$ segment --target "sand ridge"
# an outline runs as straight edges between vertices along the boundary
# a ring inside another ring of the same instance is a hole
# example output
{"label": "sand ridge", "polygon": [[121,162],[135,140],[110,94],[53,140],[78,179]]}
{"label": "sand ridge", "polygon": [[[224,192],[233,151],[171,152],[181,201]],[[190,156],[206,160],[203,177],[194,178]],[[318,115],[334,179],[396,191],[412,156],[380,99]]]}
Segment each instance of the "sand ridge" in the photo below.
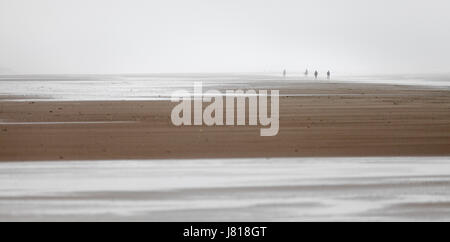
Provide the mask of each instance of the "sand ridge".
{"label": "sand ridge", "polygon": [[[259,126],[187,126],[177,127],[172,124],[170,118],[171,109],[177,104],[166,101],[31,101],[27,102],[7,101],[0,101],[0,161],[52,160],[153,159],[184,158],[280,157],[361,156],[401,156],[450,155],[450,91],[407,86],[399,86],[348,84],[319,84],[293,84],[280,87],[280,131],[276,137],[259,137]],[[312,94],[302,96],[293,94]],[[40,122],[39,126],[32,122]]]}

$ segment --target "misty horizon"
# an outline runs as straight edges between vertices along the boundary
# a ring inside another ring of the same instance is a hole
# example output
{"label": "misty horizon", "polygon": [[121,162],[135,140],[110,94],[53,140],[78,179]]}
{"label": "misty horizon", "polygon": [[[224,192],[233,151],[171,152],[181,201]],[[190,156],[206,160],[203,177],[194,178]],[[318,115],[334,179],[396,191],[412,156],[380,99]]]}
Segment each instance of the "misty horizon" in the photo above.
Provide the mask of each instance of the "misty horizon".
{"label": "misty horizon", "polygon": [[90,1],[46,0],[40,1],[18,0],[0,0],[0,74],[112,74],[135,73],[213,73],[248,72],[253,73],[280,72],[284,69],[301,72],[306,68],[313,70],[330,70],[334,73],[369,74],[396,74],[447,73],[450,62],[450,33],[447,28],[450,18],[446,11],[450,4],[444,0],[421,1],[361,1],[349,0],[293,1],[289,0],[277,1],[206,1],[202,0],[186,1],[175,0],[165,1],[118,0],[114,1],[96,0]]}

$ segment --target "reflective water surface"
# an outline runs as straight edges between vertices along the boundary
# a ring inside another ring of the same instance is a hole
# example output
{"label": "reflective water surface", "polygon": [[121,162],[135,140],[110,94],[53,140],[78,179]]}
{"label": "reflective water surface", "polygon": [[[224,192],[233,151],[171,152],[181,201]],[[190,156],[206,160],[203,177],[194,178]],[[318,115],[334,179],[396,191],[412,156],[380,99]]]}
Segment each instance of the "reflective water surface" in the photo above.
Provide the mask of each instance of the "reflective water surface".
{"label": "reflective water surface", "polygon": [[[77,101],[88,100],[167,100],[175,90],[187,90],[192,92],[194,82],[202,82],[204,89],[291,89],[292,85],[307,84],[300,88],[306,88],[310,83],[335,84],[353,83],[366,84],[413,85],[417,87],[436,88],[448,90],[450,86],[450,75],[395,75],[373,76],[336,76],[329,80],[321,78],[316,80],[311,77],[305,77],[301,74],[296,74],[283,78],[278,74],[251,74],[239,73],[237,74],[204,74],[130,75],[43,75],[10,76],[0,75],[0,98],[6,100],[10,99],[15,101],[46,100],[73,100]],[[321,93],[312,93],[316,96]]]}
{"label": "reflective water surface", "polygon": [[92,220],[109,221],[295,221],[398,221],[423,221],[450,220],[450,157],[382,157],[378,158],[295,158],[249,159],[183,160],[105,161],[39,162],[0,163],[0,221],[38,220],[43,221],[88,221]]}

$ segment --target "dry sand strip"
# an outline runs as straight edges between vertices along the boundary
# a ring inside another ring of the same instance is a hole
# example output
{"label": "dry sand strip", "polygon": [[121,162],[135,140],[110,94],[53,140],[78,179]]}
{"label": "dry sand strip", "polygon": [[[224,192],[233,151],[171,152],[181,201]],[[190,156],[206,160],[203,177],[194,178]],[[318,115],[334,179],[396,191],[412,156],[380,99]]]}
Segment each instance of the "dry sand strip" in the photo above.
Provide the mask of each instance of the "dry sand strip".
{"label": "dry sand strip", "polygon": [[258,157],[316,157],[339,156],[433,156],[450,155],[450,91],[403,86],[332,84],[307,85],[297,85],[279,90],[281,94],[293,94],[312,93],[312,90],[319,90],[322,95],[290,96],[280,97],[280,131],[276,137],[260,137],[259,132],[261,127],[247,126],[239,127],[208,127],[204,126],[176,127],[171,123],[170,114],[175,104],[168,101],[49,101],[20,102],[0,100],[0,161],[123,159],[213,158]]}

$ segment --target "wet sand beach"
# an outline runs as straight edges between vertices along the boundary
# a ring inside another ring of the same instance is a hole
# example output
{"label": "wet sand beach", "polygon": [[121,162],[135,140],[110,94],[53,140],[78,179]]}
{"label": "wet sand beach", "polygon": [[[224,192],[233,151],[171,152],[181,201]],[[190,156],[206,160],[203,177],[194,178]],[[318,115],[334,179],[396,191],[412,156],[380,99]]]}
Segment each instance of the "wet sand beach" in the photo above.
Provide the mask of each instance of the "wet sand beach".
{"label": "wet sand beach", "polygon": [[138,81],[128,82],[121,79],[107,82],[75,79],[60,81],[0,81],[0,221],[448,221],[450,217],[450,196],[448,188],[450,180],[450,89],[446,87],[368,83],[331,82],[253,77],[252,82],[243,77],[217,82],[206,81],[205,89],[231,89],[280,90],[280,133],[273,137],[260,137],[260,126],[188,126],[176,127],[171,123],[170,114],[175,104],[168,100],[170,92],[179,88],[190,89],[193,83],[182,81],[172,84]]}
{"label": "wet sand beach", "polygon": [[22,162],[0,163],[0,221],[448,221],[450,217],[450,161],[448,157],[388,157],[360,158],[296,158],[240,159],[176,160],[147,160],[56,162]]}

